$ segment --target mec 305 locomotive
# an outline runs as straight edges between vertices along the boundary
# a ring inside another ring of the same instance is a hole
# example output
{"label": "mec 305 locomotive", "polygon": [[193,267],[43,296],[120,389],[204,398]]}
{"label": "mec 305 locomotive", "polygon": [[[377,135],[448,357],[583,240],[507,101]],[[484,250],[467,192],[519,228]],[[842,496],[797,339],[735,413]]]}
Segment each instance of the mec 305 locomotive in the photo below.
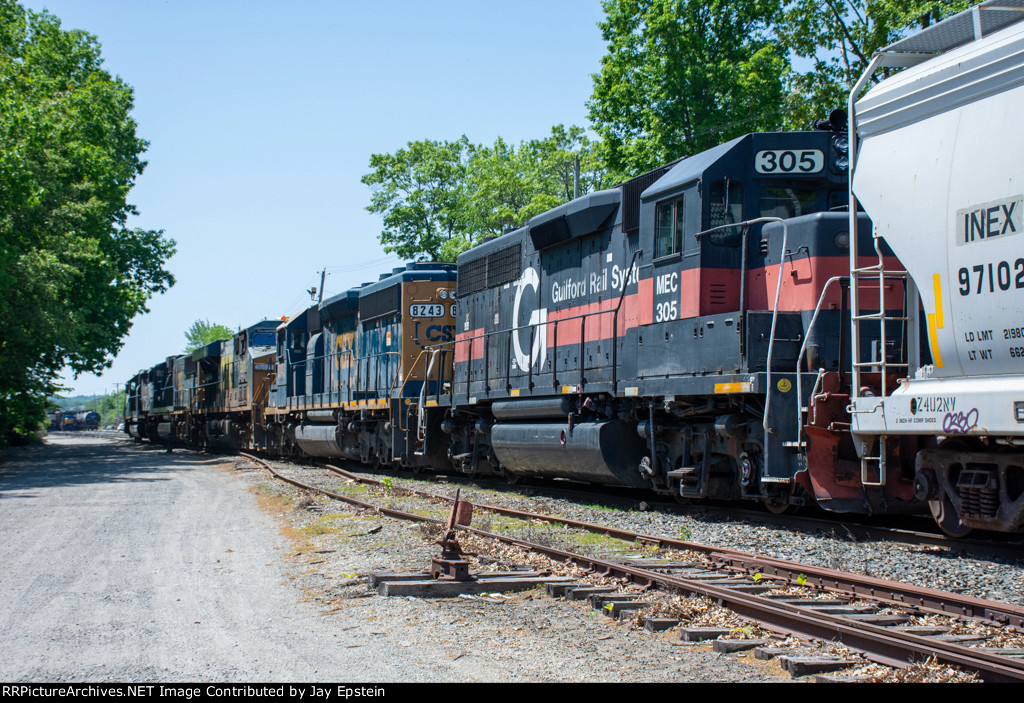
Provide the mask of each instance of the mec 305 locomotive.
{"label": "mec 305 locomotive", "polygon": [[1024,520],[1024,463],[1015,447],[1024,422],[1022,299],[1018,256],[1023,206],[1014,176],[1021,150],[1004,144],[992,149],[992,123],[1010,129],[1024,74],[1024,35],[1017,14],[983,6],[882,52],[863,82],[880,66],[916,65],[851,98],[849,132],[837,115],[810,132],[751,134],[561,206],[461,255],[456,265],[416,263],[332,298],[280,323],[265,322],[191,355],[176,356],[131,380],[126,425],[132,434],[199,445],[258,449],[275,454],[348,458],[372,464],[521,478],[541,476],[646,488],[685,499],[748,499],[778,511],[809,502],[843,512],[932,512],[947,532],[979,527],[1015,532]]}

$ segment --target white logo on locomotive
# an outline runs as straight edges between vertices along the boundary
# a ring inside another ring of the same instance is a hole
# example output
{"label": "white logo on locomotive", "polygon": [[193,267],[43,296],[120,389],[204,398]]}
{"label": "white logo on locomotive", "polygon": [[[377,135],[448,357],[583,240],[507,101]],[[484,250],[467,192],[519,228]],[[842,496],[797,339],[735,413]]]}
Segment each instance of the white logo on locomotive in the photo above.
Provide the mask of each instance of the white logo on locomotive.
{"label": "white logo on locomotive", "polygon": [[[513,334],[513,349],[517,367],[525,372],[532,365],[537,364],[538,371],[542,370],[546,360],[547,308],[540,308],[540,284],[538,272],[532,267],[527,267],[517,281],[512,320],[515,327]],[[523,296],[527,288],[531,288],[538,305],[531,311],[527,326],[520,326],[520,312]],[[523,346],[529,346],[531,328],[533,328],[533,344],[528,358]]]}

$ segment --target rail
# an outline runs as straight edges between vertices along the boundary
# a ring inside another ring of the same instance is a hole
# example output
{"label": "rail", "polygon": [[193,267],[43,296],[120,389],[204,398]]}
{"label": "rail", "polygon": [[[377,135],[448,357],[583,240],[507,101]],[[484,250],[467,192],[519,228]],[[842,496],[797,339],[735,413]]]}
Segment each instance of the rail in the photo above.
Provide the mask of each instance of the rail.
{"label": "rail", "polygon": [[[470,533],[516,545],[610,578],[621,578],[646,587],[656,586],[687,594],[704,594],[737,613],[776,631],[826,641],[837,641],[865,653],[871,659],[899,667],[929,657],[978,672],[987,681],[1024,681],[1024,663],[994,653],[894,629],[753,594],[715,582],[657,570],[532,543],[517,538],[466,526],[460,528]],[[541,516],[493,506],[478,506],[505,514],[515,513],[522,519],[544,519],[644,544],[703,552],[715,567],[726,572],[740,572],[840,592],[895,607],[907,607],[1017,627],[1024,623],[1024,609],[1013,606],[923,587],[752,554],[548,516]],[[439,520],[382,506],[300,482],[276,471],[266,462],[252,455],[242,454],[283,482],[398,519],[441,524]],[[361,482],[383,484],[328,465],[324,468]],[[402,488],[398,490],[426,496],[431,494]]]}

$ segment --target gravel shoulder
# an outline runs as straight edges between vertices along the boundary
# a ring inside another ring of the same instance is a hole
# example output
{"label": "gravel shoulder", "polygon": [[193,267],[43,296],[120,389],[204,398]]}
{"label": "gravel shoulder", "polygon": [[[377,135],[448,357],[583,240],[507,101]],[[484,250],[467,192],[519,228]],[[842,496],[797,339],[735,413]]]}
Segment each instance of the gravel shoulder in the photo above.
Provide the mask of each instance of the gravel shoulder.
{"label": "gravel shoulder", "polygon": [[555,601],[536,591],[504,598],[445,599],[383,598],[368,593],[363,576],[371,570],[422,569],[434,548],[419,528],[319,503],[274,483],[239,459],[178,451],[169,456],[158,448],[116,439],[52,436],[47,445],[11,453],[0,464],[0,591],[6,595],[0,601],[0,681],[338,681],[355,682],[484,681],[627,681],[636,682],[787,681],[775,664],[756,662],[748,655],[717,656],[706,646],[682,645],[674,634],[653,635],[612,622],[578,604]]}

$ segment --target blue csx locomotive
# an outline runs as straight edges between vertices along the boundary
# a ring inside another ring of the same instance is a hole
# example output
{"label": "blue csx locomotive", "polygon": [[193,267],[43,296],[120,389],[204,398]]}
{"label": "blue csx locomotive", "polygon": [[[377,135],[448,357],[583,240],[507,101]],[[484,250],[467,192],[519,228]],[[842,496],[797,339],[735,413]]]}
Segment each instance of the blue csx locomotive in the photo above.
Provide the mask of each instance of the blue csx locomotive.
{"label": "blue csx locomotive", "polygon": [[[848,390],[847,275],[851,242],[870,249],[870,223],[862,214],[852,235],[847,214],[847,138],[841,131],[751,134],[566,204],[461,255],[457,264],[413,263],[279,322],[265,321],[190,354],[174,356],[130,380],[125,430],[136,437],[223,449],[255,449],[282,456],[343,457],[371,464],[520,477],[542,476],[647,488],[684,498],[752,499],[778,510],[813,499],[825,507],[843,511],[913,510],[913,453],[908,451],[882,487],[865,491],[844,412]],[[867,358],[902,354],[902,338],[881,339],[863,324],[859,342]],[[880,385],[879,374],[863,373],[861,383]],[[868,282],[860,299],[878,294]]]}

